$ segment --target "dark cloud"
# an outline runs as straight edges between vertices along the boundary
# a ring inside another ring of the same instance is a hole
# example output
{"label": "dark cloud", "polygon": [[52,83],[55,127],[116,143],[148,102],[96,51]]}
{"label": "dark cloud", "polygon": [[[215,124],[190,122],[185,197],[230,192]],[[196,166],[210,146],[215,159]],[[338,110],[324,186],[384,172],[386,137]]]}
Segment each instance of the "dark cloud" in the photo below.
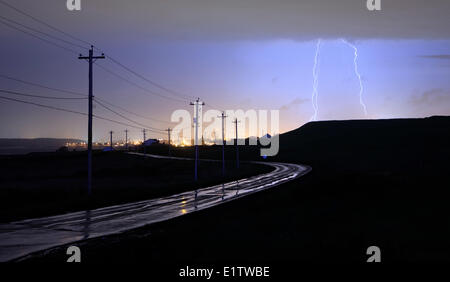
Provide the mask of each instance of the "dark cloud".
{"label": "dark cloud", "polygon": [[430,55],[418,56],[422,58],[432,59],[449,60],[450,60],[450,55],[442,54],[440,55]]}
{"label": "dark cloud", "polygon": [[[195,39],[208,40],[241,40],[280,39],[306,40],[319,37],[326,38],[334,38],[345,37],[349,39],[384,38],[415,38],[446,39],[450,38],[449,20],[450,0],[382,0],[382,11],[369,11],[366,7],[366,0],[156,0],[82,0],[82,12],[68,12],[65,6],[65,1],[47,0],[35,1],[15,0],[15,5],[63,28],[71,31],[78,35],[89,33],[91,38],[102,37],[124,33],[145,38]],[[15,14],[2,7],[2,15]]]}

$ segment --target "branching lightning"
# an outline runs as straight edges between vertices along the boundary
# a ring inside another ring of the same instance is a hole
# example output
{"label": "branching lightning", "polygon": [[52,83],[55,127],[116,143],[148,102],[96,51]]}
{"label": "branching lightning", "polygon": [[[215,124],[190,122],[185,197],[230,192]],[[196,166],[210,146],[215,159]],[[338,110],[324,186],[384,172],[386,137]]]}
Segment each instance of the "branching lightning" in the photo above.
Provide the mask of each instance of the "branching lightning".
{"label": "branching lightning", "polygon": [[357,47],[353,44],[344,39],[341,40],[353,49],[354,51],[354,65],[355,73],[358,78],[360,86],[359,97],[360,103],[363,108],[364,112],[364,113],[367,117],[367,109],[365,104],[363,100],[363,90],[364,90],[362,82],[361,76],[358,69],[358,61],[357,63],[358,55],[358,51]]}
{"label": "branching lightning", "polygon": [[[314,114],[310,119],[310,121],[316,121],[317,119],[319,107],[318,104],[318,89],[320,66],[320,51],[322,40],[318,39],[316,46],[316,50],[315,54],[313,70],[313,84],[312,101],[312,105],[314,110]],[[365,115],[367,116],[367,109],[363,99],[363,95],[364,89],[361,75],[358,69],[358,50],[356,46],[348,41],[342,38],[341,40],[346,44],[351,47],[354,51],[354,71],[359,81],[360,90],[359,93],[359,102],[363,109]]]}
{"label": "branching lightning", "polygon": [[313,84],[312,103],[314,111],[314,115],[310,118],[310,121],[314,121],[317,120],[318,110],[318,82],[320,67],[319,61],[320,59],[320,55],[321,39],[318,39],[316,47],[316,51],[315,55],[313,71]]}

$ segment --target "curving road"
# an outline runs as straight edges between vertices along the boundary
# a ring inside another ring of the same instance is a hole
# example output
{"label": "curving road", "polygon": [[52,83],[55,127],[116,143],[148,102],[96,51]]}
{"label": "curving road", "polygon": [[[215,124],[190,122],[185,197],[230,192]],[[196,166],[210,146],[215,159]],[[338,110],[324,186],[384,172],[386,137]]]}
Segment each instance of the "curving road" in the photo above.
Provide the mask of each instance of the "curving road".
{"label": "curving road", "polygon": [[[274,187],[299,177],[310,171],[310,167],[294,164],[262,162],[252,162],[271,166],[275,168],[272,172],[239,180],[166,197],[113,206],[91,210],[77,212],[54,216],[19,221],[6,224],[0,224],[0,262],[10,261],[30,254],[34,252],[45,250],[54,247],[96,237],[114,234],[177,217],[182,215],[212,207],[260,191]],[[161,158],[170,158],[168,157],[147,154],[146,157]],[[192,160],[187,158],[179,158],[171,157],[171,159],[186,160]]]}

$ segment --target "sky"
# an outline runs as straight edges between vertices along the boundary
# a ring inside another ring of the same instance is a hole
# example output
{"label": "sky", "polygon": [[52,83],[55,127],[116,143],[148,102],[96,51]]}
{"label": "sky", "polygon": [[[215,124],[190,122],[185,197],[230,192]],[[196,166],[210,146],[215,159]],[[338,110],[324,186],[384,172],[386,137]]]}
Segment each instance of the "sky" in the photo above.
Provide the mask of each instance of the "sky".
{"label": "sky", "polygon": [[[179,109],[193,110],[188,98],[200,97],[208,109],[280,110],[280,132],[287,132],[309,122],[312,116],[313,71],[317,40],[321,39],[318,71],[317,120],[407,118],[450,114],[450,18],[450,1],[381,0],[381,11],[368,11],[365,0],[280,0],[276,1],[256,0],[225,1],[161,0],[157,1],[81,0],[82,11],[68,11],[63,0],[0,0],[0,75],[53,87],[88,94],[88,63],[78,59],[78,53],[87,54],[88,45],[58,32],[2,4],[3,1],[75,37],[91,43],[106,53],[107,59],[97,61],[94,67],[94,96],[130,111],[115,110],[123,115],[149,127],[163,129],[175,126],[169,122],[172,111]],[[54,137],[87,139],[87,116],[51,110],[0,98],[0,138],[23,138]],[[19,96],[2,92],[0,96],[49,105],[87,113],[87,100],[54,100]],[[0,77],[0,89],[45,96],[75,97],[69,94],[52,91]],[[74,51],[59,48],[13,28],[11,20],[82,46],[72,45],[49,39]],[[117,139],[123,139],[126,126],[94,119],[94,141],[107,141],[112,129]],[[181,95],[182,99],[136,76],[117,65],[107,57],[112,57],[144,77]],[[354,50],[341,39],[347,40],[358,49],[357,65],[363,87],[362,98],[367,109],[366,116],[360,103],[360,86],[354,63]],[[94,114],[126,123],[132,123],[98,105],[94,109]],[[137,128],[129,128],[131,140],[142,138],[142,131]],[[164,133],[147,132],[147,137],[165,137]],[[107,72],[103,68],[120,75],[122,79]],[[129,112],[152,118],[144,119]]]}

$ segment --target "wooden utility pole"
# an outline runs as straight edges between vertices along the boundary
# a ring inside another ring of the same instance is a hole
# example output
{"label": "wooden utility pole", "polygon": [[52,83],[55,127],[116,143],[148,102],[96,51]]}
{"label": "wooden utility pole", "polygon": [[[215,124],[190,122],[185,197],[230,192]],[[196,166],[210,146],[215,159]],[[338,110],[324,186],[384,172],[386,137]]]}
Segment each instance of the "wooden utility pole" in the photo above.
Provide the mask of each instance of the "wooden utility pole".
{"label": "wooden utility pole", "polygon": [[114,132],[112,131],[108,132],[110,133],[110,146],[111,152],[113,149],[113,145],[112,136]]}
{"label": "wooden utility pole", "polygon": [[200,100],[198,97],[197,99],[193,104],[191,101],[190,105],[194,105],[194,127],[195,125],[194,131],[195,137],[194,141],[195,149],[195,169],[194,178],[196,182],[198,179],[198,134],[199,116],[199,107],[205,105],[205,103],[200,101]]}
{"label": "wooden utility pole", "polygon": [[125,145],[126,151],[128,151],[128,129],[125,130],[125,136],[126,134],[125,138],[126,136]]}
{"label": "wooden utility pole", "polygon": [[225,118],[227,117],[223,111],[221,115],[222,116],[217,116],[222,119],[222,175],[224,178],[225,174],[225,152],[224,147],[225,149]]}
{"label": "wooden utility pole", "polygon": [[93,52],[94,47],[92,45],[89,51],[89,56],[82,56],[80,53],[79,59],[88,60],[89,66],[89,86],[88,119],[88,195],[91,195],[92,191],[92,131],[93,123],[92,125],[93,113],[93,66],[94,60],[101,59],[105,59],[104,53],[100,56],[94,56]]}
{"label": "wooden utility pole", "polygon": [[238,123],[241,122],[237,120],[237,118],[232,122],[235,123],[236,137],[235,141],[236,151],[236,166],[239,170],[239,157],[238,140]]}
{"label": "wooden utility pole", "polygon": [[168,142],[169,152],[169,156],[171,156],[171,133],[172,129],[170,128],[167,129],[168,135]]}
{"label": "wooden utility pole", "polygon": [[146,129],[143,129],[143,143],[144,155],[146,155],[146,148],[145,144],[146,138]]}

